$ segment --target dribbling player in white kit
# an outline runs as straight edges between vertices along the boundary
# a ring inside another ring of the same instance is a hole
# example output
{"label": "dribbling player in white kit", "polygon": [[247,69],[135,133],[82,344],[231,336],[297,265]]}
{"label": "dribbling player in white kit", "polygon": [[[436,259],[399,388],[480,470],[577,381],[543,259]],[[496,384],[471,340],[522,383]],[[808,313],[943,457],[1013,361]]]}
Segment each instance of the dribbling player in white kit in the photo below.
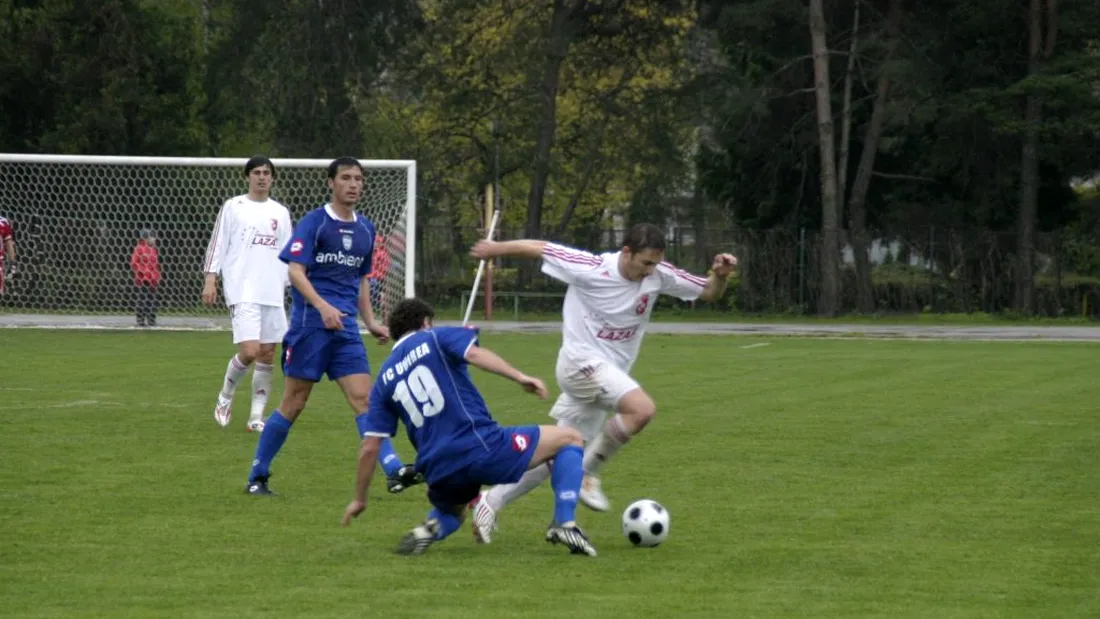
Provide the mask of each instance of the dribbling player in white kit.
{"label": "dribbling player in white kit", "polygon": [[[611,505],[601,488],[600,474],[605,464],[653,419],[657,411],[654,401],[630,375],[659,294],[667,294],[685,300],[717,300],[724,294],[728,278],[737,262],[731,254],[716,254],[708,278],[692,275],[664,261],[666,238],[657,226],[641,223],[630,228],[622,250],[598,255],[542,240],[481,241],[472,248],[471,255],[485,260],[503,256],[516,256],[542,260],[542,272],[568,285],[563,307],[562,345],[557,359],[556,376],[561,392],[550,413],[561,424],[581,431],[587,446],[583,463],[585,476],[579,500],[593,510],[606,511]],[[518,483],[491,487],[472,503],[475,538],[489,544],[500,509],[539,485],[551,474],[548,465],[530,469]]]}

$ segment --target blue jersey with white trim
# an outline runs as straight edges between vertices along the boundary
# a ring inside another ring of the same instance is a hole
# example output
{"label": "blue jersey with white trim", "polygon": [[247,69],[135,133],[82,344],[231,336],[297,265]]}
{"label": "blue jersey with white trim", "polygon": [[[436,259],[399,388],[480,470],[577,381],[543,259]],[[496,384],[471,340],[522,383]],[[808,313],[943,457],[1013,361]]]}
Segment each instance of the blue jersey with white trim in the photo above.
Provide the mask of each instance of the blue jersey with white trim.
{"label": "blue jersey with white trim", "polygon": [[[305,266],[307,278],[321,297],[345,314],[344,329],[357,329],[358,302],[361,280],[371,271],[375,234],[374,223],[357,213],[354,221],[346,221],[336,217],[328,204],[307,213],[297,225],[291,238],[278,257],[285,263],[298,263]],[[292,288],[291,328],[324,328],[320,312],[306,301],[297,289]]]}
{"label": "blue jersey with white trim", "polygon": [[473,329],[458,327],[437,327],[408,334],[396,343],[391,354],[380,368],[372,391],[364,436],[395,436],[399,420],[406,426],[409,439],[418,451],[417,466],[430,480],[439,480],[459,470],[488,453],[486,438],[499,426],[490,416],[486,403],[469,376],[465,355],[471,346],[478,345],[478,332]]}

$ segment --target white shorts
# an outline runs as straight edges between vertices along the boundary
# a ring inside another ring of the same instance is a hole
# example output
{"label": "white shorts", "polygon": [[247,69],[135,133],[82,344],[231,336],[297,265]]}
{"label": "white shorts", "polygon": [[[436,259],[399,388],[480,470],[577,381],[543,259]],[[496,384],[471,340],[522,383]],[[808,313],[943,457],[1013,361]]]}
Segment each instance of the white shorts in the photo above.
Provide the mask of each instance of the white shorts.
{"label": "white shorts", "polygon": [[574,428],[581,433],[586,443],[595,439],[602,429],[608,413],[615,410],[623,396],[639,387],[638,383],[625,372],[604,360],[593,360],[578,364],[559,358],[555,373],[561,392],[550,412],[551,417],[560,420],[558,425]]}
{"label": "white shorts", "polygon": [[283,307],[263,305],[252,303],[239,303],[230,307],[232,324],[234,344],[247,341],[258,341],[262,344],[277,343],[281,342],[288,329],[286,315]]}

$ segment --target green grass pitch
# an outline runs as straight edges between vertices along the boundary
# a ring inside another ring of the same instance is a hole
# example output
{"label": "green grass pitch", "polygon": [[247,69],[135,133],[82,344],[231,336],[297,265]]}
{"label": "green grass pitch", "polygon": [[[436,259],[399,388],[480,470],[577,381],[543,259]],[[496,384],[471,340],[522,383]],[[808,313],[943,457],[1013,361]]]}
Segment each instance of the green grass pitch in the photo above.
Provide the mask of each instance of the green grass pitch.
{"label": "green grass pitch", "polygon": [[[368,512],[346,530],[337,525],[352,491],[357,440],[352,416],[334,383],[321,384],[273,467],[274,499],[244,496],[243,488],[256,437],[243,431],[249,395],[241,389],[232,426],[222,431],[212,420],[212,403],[232,347],[227,333],[0,331],[0,616],[28,618],[114,617],[377,617],[381,618],[612,617],[913,617],[1100,617],[1100,347],[1093,344],[940,342],[649,336],[634,374],[659,403],[657,420],[608,466],[603,481],[614,508],[608,514],[578,513],[600,556],[577,558],[541,540],[551,512],[551,493],[543,486],[502,513],[501,529],[490,547],[474,545],[468,526],[421,557],[396,557],[393,546],[427,511],[422,488],[390,497],[380,476],[372,488]],[[620,509],[643,496],[659,500],[671,511],[671,539],[657,549],[633,549],[620,534]],[[486,334],[482,343],[552,384],[557,336]],[[474,371],[496,418],[503,423],[545,422],[549,407],[505,380]],[[414,456],[403,434],[395,443],[407,462]],[[375,368],[388,349],[367,343]]]}

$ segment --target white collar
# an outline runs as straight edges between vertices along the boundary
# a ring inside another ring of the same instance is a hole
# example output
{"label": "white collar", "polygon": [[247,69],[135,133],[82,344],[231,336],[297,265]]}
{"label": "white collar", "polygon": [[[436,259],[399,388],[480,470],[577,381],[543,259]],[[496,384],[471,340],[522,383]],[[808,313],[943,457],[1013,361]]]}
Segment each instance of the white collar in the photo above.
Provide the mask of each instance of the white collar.
{"label": "white collar", "polygon": [[409,338],[423,330],[424,329],[413,331],[408,333],[404,335],[391,346],[391,350],[393,350],[402,343]]}
{"label": "white collar", "polygon": [[357,220],[357,214],[354,210],[352,213],[352,217],[350,220],[346,220],[336,214],[333,208],[331,203],[326,203],[324,206],[326,213],[332,218],[338,221],[349,223],[355,223]]}

